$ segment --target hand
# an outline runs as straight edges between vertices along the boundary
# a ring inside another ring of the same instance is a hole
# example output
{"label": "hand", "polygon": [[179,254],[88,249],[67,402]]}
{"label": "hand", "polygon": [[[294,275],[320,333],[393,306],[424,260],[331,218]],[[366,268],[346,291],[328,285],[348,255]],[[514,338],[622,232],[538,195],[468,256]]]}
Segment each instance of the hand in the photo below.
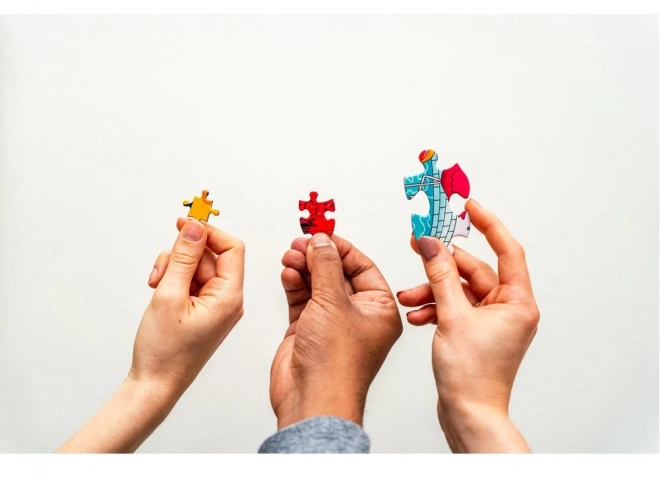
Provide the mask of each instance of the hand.
{"label": "hand", "polygon": [[271,371],[270,398],[280,429],[307,418],[322,415],[337,416],[362,425],[364,406],[368,389],[393,345],[402,333],[402,325],[396,302],[385,280],[373,262],[348,242],[335,235],[331,238],[324,234],[317,234],[311,239],[297,238],[281,260],[284,266],[281,277],[289,308],[289,327],[275,356]]}
{"label": "hand", "polygon": [[181,231],[171,252],[160,254],[148,282],[156,290],[139,326],[134,346],[133,362],[126,380],[106,404],[77,432],[59,448],[58,452],[134,452],[165,418],[211,356],[243,314],[244,245],[241,241],[209,225],[191,220],[179,219],[177,226]]}
{"label": "hand", "polygon": [[156,290],[145,313],[137,333],[130,376],[162,387],[166,395],[172,394],[177,398],[185,391],[224,339],[243,315],[244,245],[242,241],[208,224],[189,219],[179,219],[176,226],[182,232],[172,250],[160,254],[148,283]]}
{"label": "hand", "polygon": [[466,205],[473,225],[484,235],[498,257],[498,272],[462,249],[454,247],[454,256],[437,238],[421,237],[418,242],[411,238],[412,248],[421,254],[429,282],[398,294],[400,305],[420,308],[407,314],[408,322],[414,325],[437,324],[432,347],[432,363],[438,391],[438,417],[453,452],[530,451],[524,439],[508,418],[508,406],[515,375],[537,330],[539,313],[533,294],[523,249],[498,219],[471,199]]}

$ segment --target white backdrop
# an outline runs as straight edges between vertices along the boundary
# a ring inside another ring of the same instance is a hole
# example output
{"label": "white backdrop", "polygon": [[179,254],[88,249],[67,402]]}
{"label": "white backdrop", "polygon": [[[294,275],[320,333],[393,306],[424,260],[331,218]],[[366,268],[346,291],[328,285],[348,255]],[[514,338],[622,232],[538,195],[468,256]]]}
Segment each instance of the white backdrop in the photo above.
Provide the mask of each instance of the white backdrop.
{"label": "white backdrop", "polygon": [[[525,247],[541,315],[540,329],[522,365],[513,393],[511,415],[536,452],[658,452],[658,17],[492,17],[375,16],[1,17],[0,26],[0,452],[49,452],[57,448],[109,398],[128,372],[135,331],[152,292],[145,284],[157,254],[174,243],[176,218],[188,214],[182,203],[207,188],[221,214],[210,222],[244,239],[247,245],[245,316],[141,452],[254,452],[276,426],[268,397],[269,365],[287,326],[286,306],[279,282],[281,256],[299,232],[297,203],[313,190],[336,201],[337,233],[353,242],[376,262],[395,292],[425,281],[420,259],[409,249],[410,213],[427,209],[424,195],[406,201],[401,177],[422,171],[416,155],[427,147],[437,150],[442,168],[458,162],[470,179],[473,197],[498,215]],[[436,397],[430,362],[432,329],[406,326],[370,391],[364,422],[375,452],[449,452],[435,414]],[[477,230],[457,243],[490,262],[495,259]]]}

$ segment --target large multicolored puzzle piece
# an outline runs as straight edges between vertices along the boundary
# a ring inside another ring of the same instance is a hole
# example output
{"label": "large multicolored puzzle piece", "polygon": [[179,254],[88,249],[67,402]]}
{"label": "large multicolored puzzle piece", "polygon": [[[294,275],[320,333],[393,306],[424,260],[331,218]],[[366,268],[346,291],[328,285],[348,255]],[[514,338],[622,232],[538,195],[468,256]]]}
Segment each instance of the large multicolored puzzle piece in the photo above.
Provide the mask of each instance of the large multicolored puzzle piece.
{"label": "large multicolored puzzle piece", "polygon": [[201,221],[208,221],[210,214],[219,215],[219,210],[212,208],[213,201],[208,199],[208,190],[203,190],[201,198],[196,196],[194,197],[193,201],[183,201],[183,205],[190,207],[188,217],[191,217]]}
{"label": "large multicolored puzzle piece", "polygon": [[335,219],[328,219],[324,216],[326,212],[335,212],[335,204],[333,199],[323,202],[317,202],[318,192],[311,191],[310,194],[310,201],[299,200],[299,210],[302,211],[306,210],[310,213],[308,218],[300,217],[300,224],[304,234],[326,233],[328,235],[332,235],[335,227]]}
{"label": "large multicolored puzzle piece", "polygon": [[420,152],[419,159],[424,168],[423,172],[417,175],[404,177],[404,187],[407,199],[411,199],[422,190],[429,199],[429,213],[426,217],[412,213],[411,218],[414,236],[418,239],[422,236],[433,236],[439,238],[448,248],[454,236],[468,237],[470,229],[470,221],[468,212],[464,211],[458,216],[454,214],[448,201],[454,193],[467,199],[470,192],[470,185],[467,177],[458,164],[441,171],[437,167],[438,156],[434,150],[429,149]]}

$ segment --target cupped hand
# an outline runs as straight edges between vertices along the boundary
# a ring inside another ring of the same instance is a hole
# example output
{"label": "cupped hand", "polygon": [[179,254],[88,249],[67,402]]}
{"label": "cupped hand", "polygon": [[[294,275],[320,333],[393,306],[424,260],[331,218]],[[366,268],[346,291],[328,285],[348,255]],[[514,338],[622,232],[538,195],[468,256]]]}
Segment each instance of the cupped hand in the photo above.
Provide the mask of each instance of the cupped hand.
{"label": "cupped hand", "polygon": [[281,277],[289,308],[289,326],[273,361],[270,390],[271,402],[281,428],[313,416],[328,415],[340,417],[362,425],[364,406],[368,389],[393,345],[402,333],[402,325],[397,306],[389,286],[373,262],[347,241],[335,235],[331,238],[324,234],[318,234],[313,237],[296,239],[281,260],[284,266]]}

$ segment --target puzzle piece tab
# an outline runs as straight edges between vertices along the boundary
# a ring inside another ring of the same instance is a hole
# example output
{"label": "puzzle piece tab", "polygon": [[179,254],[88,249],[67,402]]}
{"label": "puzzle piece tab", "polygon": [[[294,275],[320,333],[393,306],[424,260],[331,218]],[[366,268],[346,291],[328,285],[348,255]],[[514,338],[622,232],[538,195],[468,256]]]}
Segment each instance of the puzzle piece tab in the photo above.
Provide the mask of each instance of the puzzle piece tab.
{"label": "puzzle piece tab", "polygon": [[300,224],[304,234],[326,233],[328,235],[332,235],[335,227],[335,219],[329,219],[325,218],[325,212],[335,212],[335,204],[333,199],[323,202],[317,202],[318,192],[311,191],[310,194],[310,201],[299,200],[299,211],[307,210],[309,213],[309,218],[300,217]]}
{"label": "puzzle piece tab", "polygon": [[208,194],[208,190],[203,190],[201,198],[196,196],[194,197],[193,201],[183,201],[183,205],[190,207],[188,217],[191,217],[201,221],[208,221],[210,214],[219,215],[219,210],[211,208],[213,203],[213,201],[207,199]]}
{"label": "puzzle piece tab", "polygon": [[404,177],[404,187],[407,199],[411,199],[422,190],[429,200],[429,213],[426,217],[412,213],[411,218],[414,236],[417,240],[422,236],[433,236],[439,238],[448,248],[454,236],[468,237],[470,229],[470,221],[468,212],[464,211],[458,216],[453,213],[448,200],[454,193],[468,199],[470,191],[470,185],[467,177],[458,164],[440,172],[437,167],[438,155],[431,149],[420,152],[419,159],[425,171],[417,175]]}

